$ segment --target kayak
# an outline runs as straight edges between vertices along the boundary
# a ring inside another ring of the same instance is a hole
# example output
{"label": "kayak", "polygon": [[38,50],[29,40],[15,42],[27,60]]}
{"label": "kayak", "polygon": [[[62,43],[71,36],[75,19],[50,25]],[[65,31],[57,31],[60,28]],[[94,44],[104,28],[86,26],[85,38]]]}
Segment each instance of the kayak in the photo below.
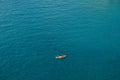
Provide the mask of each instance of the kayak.
{"label": "kayak", "polygon": [[66,58],[67,55],[60,55],[55,57],[58,59],[61,59]]}

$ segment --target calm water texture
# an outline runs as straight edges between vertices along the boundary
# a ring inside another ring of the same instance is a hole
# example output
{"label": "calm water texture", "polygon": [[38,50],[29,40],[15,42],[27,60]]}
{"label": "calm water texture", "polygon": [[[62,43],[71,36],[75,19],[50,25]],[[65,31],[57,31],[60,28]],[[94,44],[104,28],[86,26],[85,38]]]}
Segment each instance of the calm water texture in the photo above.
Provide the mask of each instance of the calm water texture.
{"label": "calm water texture", "polygon": [[[120,0],[0,0],[0,80],[120,80]],[[69,56],[65,59],[57,60],[55,58],[56,55],[66,54]]]}

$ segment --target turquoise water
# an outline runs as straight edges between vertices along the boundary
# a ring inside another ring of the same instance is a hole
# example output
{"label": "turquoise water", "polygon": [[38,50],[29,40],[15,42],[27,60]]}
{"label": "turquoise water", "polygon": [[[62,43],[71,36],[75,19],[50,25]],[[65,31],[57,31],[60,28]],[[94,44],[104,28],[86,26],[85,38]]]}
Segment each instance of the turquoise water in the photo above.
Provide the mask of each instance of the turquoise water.
{"label": "turquoise water", "polygon": [[[120,0],[0,0],[0,80],[120,80],[120,23]],[[67,58],[60,60],[55,59],[56,55],[67,54]]]}

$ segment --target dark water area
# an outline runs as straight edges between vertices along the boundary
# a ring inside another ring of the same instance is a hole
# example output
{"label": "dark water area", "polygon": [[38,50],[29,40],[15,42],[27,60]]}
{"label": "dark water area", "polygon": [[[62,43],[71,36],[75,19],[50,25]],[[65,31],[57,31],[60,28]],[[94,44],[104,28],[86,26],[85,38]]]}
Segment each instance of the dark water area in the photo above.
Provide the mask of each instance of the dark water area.
{"label": "dark water area", "polygon": [[[0,80],[120,80],[120,0],[0,0]],[[67,54],[67,58],[59,60],[55,59],[56,55]]]}

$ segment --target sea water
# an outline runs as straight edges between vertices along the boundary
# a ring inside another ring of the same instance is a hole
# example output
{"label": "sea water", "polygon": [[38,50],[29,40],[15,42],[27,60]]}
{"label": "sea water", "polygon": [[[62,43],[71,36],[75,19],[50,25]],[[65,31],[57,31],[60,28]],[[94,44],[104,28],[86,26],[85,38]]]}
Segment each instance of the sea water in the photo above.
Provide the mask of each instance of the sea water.
{"label": "sea water", "polygon": [[[0,0],[0,80],[120,80],[120,0]],[[64,55],[65,54],[68,56],[64,59],[55,59],[56,56],[60,55]]]}

